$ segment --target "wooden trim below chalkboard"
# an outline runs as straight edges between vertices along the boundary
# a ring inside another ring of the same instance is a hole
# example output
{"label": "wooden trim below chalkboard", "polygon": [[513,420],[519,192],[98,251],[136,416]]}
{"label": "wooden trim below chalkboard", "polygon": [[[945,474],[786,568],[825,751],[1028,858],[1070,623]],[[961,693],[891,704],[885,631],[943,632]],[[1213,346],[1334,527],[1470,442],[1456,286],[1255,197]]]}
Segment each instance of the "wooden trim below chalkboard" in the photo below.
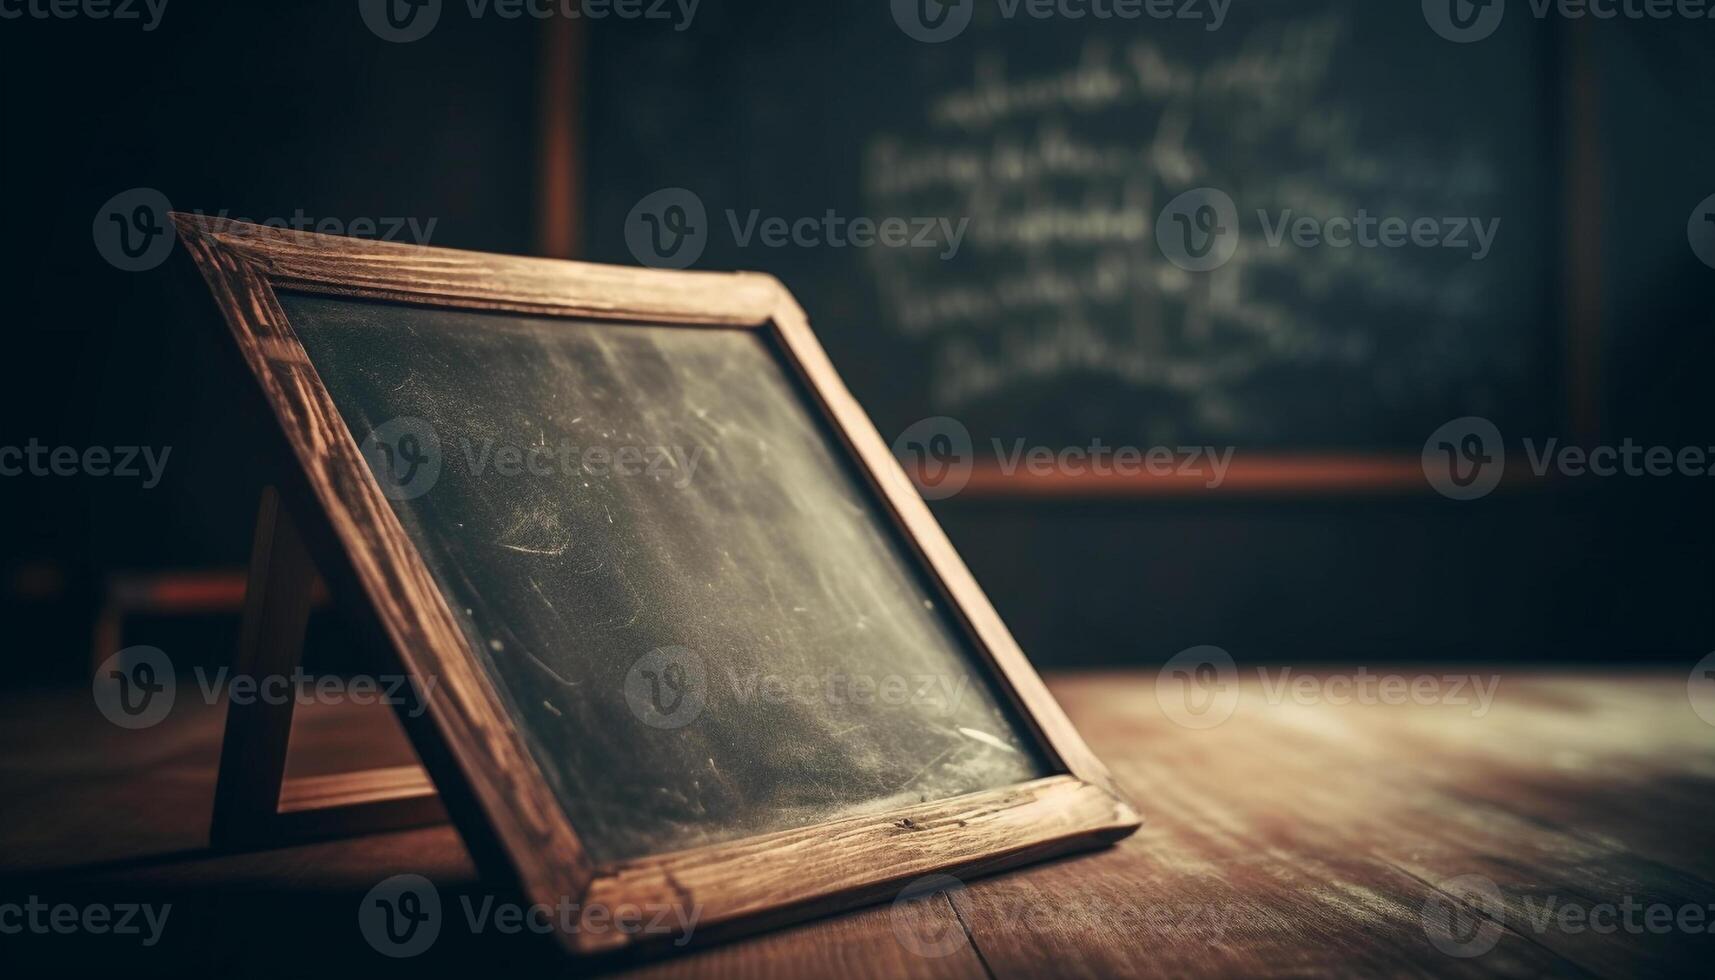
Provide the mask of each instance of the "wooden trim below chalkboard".
{"label": "wooden trim below chalkboard", "polygon": [[[1135,811],[1111,792],[1073,776],[1058,776],[1001,790],[967,795],[878,815],[854,818],[718,846],[621,863],[597,875],[587,899],[610,908],[623,903],[665,906],[696,896],[723,896],[716,912],[705,914],[706,940],[897,895],[912,879],[935,872],[989,873],[1122,839],[1139,826]],[[592,935],[591,952],[603,950],[602,937]],[[817,892],[828,898],[806,904],[803,896]]]}
{"label": "wooden trim below chalkboard", "polygon": [[[329,586],[371,613],[401,671],[439,682],[425,687],[426,711],[400,718],[466,844],[489,873],[511,878],[533,903],[632,906],[664,901],[700,909],[694,943],[885,898],[910,878],[931,872],[981,873],[1115,840],[1136,830],[1141,820],[1050,695],[880,436],[834,370],[797,303],[776,279],[761,274],[668,272],[500,256],[340,238],[175,214],[179,235],[201,269],[286,442],[302,487],[304,531],[334,550]],[[409,303],[602,321],[754,329],[764,332],[799,378],[987,666],[1060,774],[1014,786],[645,859],[603,863],[591,859],[373,474],[278,302],[277,290],[298,290]],[[621,931],[554,931],[564,948],[576,953],[610,953],[641,940]],[[676,938],[652,935],[650,946]]]}

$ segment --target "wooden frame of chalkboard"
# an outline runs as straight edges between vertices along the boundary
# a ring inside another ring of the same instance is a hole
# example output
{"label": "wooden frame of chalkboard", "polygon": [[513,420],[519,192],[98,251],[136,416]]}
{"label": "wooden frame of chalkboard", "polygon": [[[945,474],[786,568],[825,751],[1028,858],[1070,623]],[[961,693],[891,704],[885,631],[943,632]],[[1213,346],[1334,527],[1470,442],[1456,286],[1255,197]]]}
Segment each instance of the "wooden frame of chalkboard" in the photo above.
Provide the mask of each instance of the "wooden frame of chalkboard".
{"label": "wooden frame of chalkboard", "polygon": [[[839,379],[794,299],[776,279],[760,274],[681,273],[512,257],[337,238],[175,213],[179,235],[203,272],[283,440],[282,489],[333,595],[370,617],[400,669],[415,678],[436,677],[423,712],[399,716],[454,821],[481,868],[508,876],[532,903],[605,907],[699,904],[698,942],[883,899],[918,877],[934,872],[984,873],[1121,839],[1139,827],[1140,818],[1051,697],[870,421]],[[277,290],[435,307],[643,325],[703,326],[766,331],[880,506],[980,660],[1039,748],[1053,775],[1001,788],[709,846],[606,863],[592,859],[462,632],[443,594],[373,474],[279,301]],[[644,942],[621,931],[555,930],[566,949],[587,955]]]}

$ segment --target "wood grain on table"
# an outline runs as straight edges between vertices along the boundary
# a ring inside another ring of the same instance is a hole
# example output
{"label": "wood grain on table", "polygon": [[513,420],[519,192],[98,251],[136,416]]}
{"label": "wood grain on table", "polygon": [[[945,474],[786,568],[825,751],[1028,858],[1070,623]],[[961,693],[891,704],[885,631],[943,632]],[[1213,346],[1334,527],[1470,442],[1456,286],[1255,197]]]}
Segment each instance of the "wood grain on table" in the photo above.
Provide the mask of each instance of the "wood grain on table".
{"label": "wood grain on table", "polygon": [[[62,974],[121,964],[132,975],[298,976],[331,970],[379,975],[528,969],[548,975],[905,977],[1447,975],[1706,975],[1715,944],[1715,728],[1695,714],[1683,672],[1561,674],[1504,669],[1380,671],[1410,678],[1466,675],[1494,688],[1490,705],[1443,682],[1433,703],[1366,704],[1319,673],[1298,687],[1272,667],[1265,681],[1250,672],[1231,718],[1208,729],[1181,727],[1161,708],[1154,672],[1051,675],[1052,691],[1146,816],[1146,827],[1121,845],[766,934],[644,962],[587,964],[566,960],[534,937],[470,929],[466,912],[511,899],[480,879],[449,826],[226,856],[205,848],[222,709],[184,704],[157,728],[128,733],[106,723],[85,696],[9,696],[0,707],[0,902],[172,902],[174,911],[153,948],[116,936],[0,934],[0,960]],[[411,759],[389,716],[373,709],[313,707],[301,710],[291,768],[304,774]],[[356,911],[371,886],[400,872],[427,875],[442,893],[443,929],[420,959],[389,960],[365,944]]]}

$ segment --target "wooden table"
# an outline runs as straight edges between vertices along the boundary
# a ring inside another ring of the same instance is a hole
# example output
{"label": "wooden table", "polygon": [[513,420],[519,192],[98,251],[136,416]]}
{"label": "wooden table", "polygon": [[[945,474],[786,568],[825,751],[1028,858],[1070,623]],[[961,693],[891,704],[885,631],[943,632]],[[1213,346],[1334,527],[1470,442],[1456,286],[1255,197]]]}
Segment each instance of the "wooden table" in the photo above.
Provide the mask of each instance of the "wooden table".
{"label": "wooden table", "polygon": [[[1185,728],[1164,714],[1153,673],[1050,676],[1055,694],[1146,815],[1147,826],[1119,847],[964,884],[924,901],[879,906],[661,960],[601,968],[641,976],[911,977],[1708,974],[1715,943],[1715,728],[1694,714],[1685,673],[1555,674],[1476,670],[1484,685],[1500,678],[1488,711],[1439,680],[1440,703],[1358,704],[1363,686],[1275,671],[1246,678],[1235,714],[1212,729]],[[243,976],[584,974],[589,967],[559,959],[539,938],[470,931],[461,908],[492,896],[448,826],[231,856],[205,849],[222,709],[184,705],[156,729],[127,733],[104,722],[85,696],[55,695],[0,700],[0,928],[5,903],[173,903],[158,944],[144,949],[134,936],[0,934],[0,960],[41,972]],[[376,882],[408,871],[428,875],[442,895],[445,923],[431,951],[408,961],[383,958],[362,940],[355,912]],[[320,708],[300,712],[293,767],[303,772],[409,758],[385,713]],[[1385,673],[1440,678],[1450,671],[1389,670]]]}

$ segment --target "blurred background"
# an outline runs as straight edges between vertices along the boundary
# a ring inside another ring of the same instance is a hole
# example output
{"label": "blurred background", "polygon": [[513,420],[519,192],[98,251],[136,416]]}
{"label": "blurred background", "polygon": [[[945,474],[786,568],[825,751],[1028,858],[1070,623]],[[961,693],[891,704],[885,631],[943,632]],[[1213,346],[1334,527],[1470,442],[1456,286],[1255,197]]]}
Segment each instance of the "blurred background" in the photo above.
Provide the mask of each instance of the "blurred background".
{"label": "blurred background", "polygon": [[[260,5],[171,0],[156,20],[26,17],[0,19],[0,170],[14,229],[0,245],[0,307],[12,345],[0,394],[0,446],[171,448],[159,482],[90,476],[0,476],[0,593],[14,651],[0,686],[84,682],[92,662],[135,642],[231,658],[257,496],[268,478],[248,389],[207,291],[181,249],[139,272],[112,256],[111,221],[152,189],[177,209],[442,246],[634,264],[639,203],[669,188],[705,209],[694,269],[763,269],[791,287],[852,390],[890,441],[925,419],[953,419],[970,438],[968,483],[931,505],[1024,648],[1040,666],[1156,665],[1186,647],[1215,643],[1243,661],[1620,663],[1694,660],[1715,647],[1715,478],[1607,477],[1534,475],[1524,445],[1715,447],[1713,238],[1696,237],[1715,190],[1715,27],[1681,21],[1538,19],[1521,3],[1479,40],[1449,41],[1419,4],[1344,0],[1234,0],[1195,19],[1032,19],[999,3],[718,1],[660,5],[661,18],[503,17],[507,4],[396,6],[393,25],[353,0]],[[1271,247],[1265,231],[1283,215],[1348,216],[1472,219],[1497,230],[1489,249]],[[1010,475],[1001,464],[1017,446],[1230,450],[1226,480]],[[771,246],[743,232],[754,221],[828,216],[970,219],[955,255],[944,249]],[[1507,447],[1506,479],[1479,500],[1450,500],[1424,475],[1425,444],[1443,423],[1473,415],[1492,421]],[[1207,186],[1236,201],[1239,242],[1225,265],[1193,273],[1168,258],[1156,223],[1180,193]],[[312,669],[352,663],[337,613],[324,612],[309,646]]]}

